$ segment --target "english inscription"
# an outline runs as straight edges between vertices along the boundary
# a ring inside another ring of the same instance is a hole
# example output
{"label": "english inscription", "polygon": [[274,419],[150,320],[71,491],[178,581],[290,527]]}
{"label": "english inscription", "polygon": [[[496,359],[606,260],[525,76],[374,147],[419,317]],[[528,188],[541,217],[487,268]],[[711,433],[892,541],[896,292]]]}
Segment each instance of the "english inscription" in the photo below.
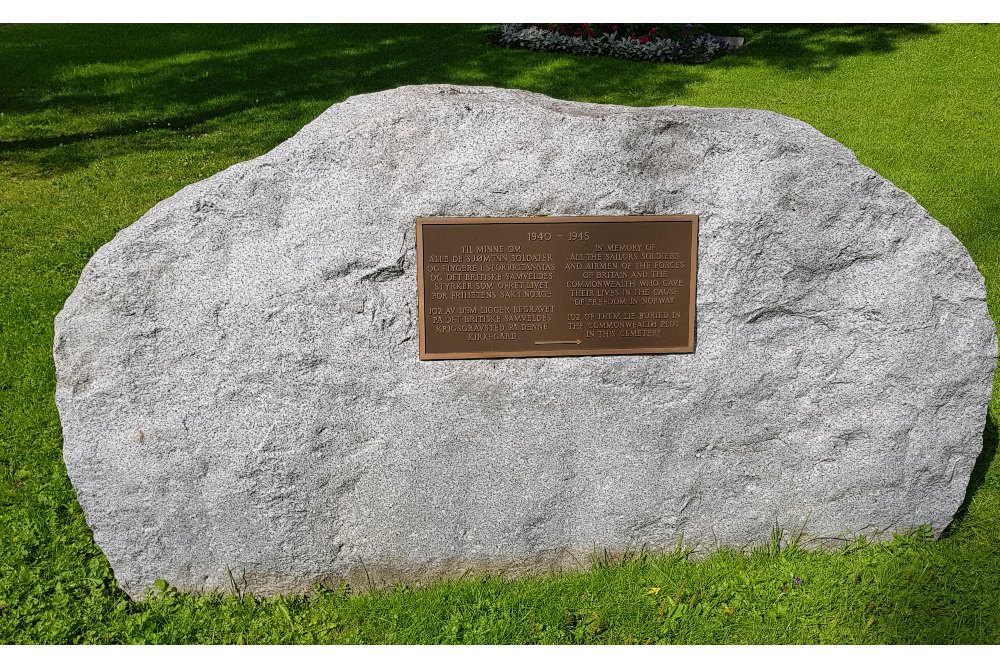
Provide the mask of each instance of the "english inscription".
{"label": "english inscription", "polygon": [[417,220],[418,283],[420,358],[425,360],[541,356],[674,353],[694,351],[695,302],[698,216],[629,216],[516,218],[422,218]]}

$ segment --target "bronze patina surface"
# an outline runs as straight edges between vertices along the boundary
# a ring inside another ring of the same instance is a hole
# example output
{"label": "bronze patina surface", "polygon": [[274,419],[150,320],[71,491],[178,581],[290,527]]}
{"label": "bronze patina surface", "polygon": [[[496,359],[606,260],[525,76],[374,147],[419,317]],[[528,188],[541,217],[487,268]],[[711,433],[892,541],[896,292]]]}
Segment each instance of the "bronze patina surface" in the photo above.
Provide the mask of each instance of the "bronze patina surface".
{"label": "bronze patina surface", "polygon": [[651,215],[514,218],[417,218],[418,297],[420,360],[552,356],[694,352],[698,219],[695,215],[655,216]]}

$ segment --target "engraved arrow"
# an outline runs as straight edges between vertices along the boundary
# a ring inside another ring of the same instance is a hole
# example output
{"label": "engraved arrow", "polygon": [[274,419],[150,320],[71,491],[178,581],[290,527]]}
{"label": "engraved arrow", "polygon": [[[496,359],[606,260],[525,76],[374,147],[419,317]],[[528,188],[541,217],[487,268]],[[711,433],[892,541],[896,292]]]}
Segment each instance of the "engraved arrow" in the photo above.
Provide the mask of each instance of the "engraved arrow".
{"label": "engraved arrow", "polygon": [[552,341],[535,341],[535,345],[552,344],[574,344],[578,345],[583,343],[578,339],[576,340]]}

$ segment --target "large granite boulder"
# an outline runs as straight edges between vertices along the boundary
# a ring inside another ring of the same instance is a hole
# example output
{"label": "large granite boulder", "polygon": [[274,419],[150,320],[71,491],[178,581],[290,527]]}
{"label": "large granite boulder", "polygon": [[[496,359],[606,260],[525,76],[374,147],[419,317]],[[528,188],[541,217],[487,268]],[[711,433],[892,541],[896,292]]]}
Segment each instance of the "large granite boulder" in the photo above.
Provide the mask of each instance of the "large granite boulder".
{"label": "large granite boulder", "polygon": [[[185,188],[159,204],[94,254],[56,321],[55,354],[66,466],[94,535],[127,593],[137,597],[159,577],[184,590],[229,590],[233,584],[257,595],[308,591],[316,582],[421,580],[473,571],[521,572],[586,563],[593,550],[690,547],[747,546],[766,541],[776,525],[815,544],[862,534],[878,540],[926,523],[940,534],[962,502],[981,440],[997,352],[994,324],[987,313],[983,279],[961,243],[909,196],[857,161],[852,152],[800,121],[757,109],[639,108],[566,102],[523,91],[434,85],[357,96],[335,105],[272,152]],[[414,231],[417,216],[517,216],[654,214],[700,215],[697,344],[694,354],[443,361],[418,361]]]}

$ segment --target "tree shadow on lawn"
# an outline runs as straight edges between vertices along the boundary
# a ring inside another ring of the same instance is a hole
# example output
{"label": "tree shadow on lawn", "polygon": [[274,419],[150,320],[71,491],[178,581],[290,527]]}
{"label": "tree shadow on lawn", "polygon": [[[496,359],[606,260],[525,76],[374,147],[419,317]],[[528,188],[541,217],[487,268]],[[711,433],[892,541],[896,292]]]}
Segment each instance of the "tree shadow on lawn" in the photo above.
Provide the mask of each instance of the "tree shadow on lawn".
{"label": "tree shadow on lawn", "polygon": [[[391,26],[360,27],[278,26],[56,26],[47,42],[31,45],[45,49],[21,75],[22,93],[2,100],[6,111],[27,114],[62,111],[101,127],[75,134],[49,134],[4,142],[3,146],[44,147],[56,141],[129,133],[171,123],[171,127],[191,125],[238,111],[302,100],[320,100],[384,88],[391,78],[419,79],[421,70],[433,78],[437,69],[430,63],[407,62],[409,57],[431,49],[438,39],[435,28],[394,30]],[[27,59],[26,46],[7,43],[3,60]]]}
{"label": "tree shadow on lawn", "polygon": [[[356,94],[415,84],[444,83],[522,87],[558,97],[640,105],[659,104],[705,78],[707,69],[766,65],[810,73],[831,71],[839,60],[863,53],[891,52],[900,40],[934,34],[936,29],[924,26],[732,26],[748,36],[747,46],[736,54],[702,66],[649,63],[498,48],[488,42],[486,26],[428,24],[424,25],[305,25],[228,26],[222,25],[11,26],[1,27],[0,62],[12,64],[5,75],[8,84],[0,94],[0,109],[8,115],[7,130],[0,122],[0,152],[7,161],[33,162],[46,173],[85,166],[97,157],[136,149],[113,141],[96,143],[92,150],[71,148],[72,144],[130,136],[155,129],[181,133],[218,118],[246,111],[246,123],[262,125],[268,130],[260,140],[273,146],[329,105]],[[60,148],[43,160],[31,152]]]}
{"label": "tree shadow on lawn", "polygon": [[930,37],[940,32],[935,26],[920,24],[832,24],[748,25],[718,24],[706,26],[713,34],[729,34],[747,37],[745,46],[733,56],[725,57],[711,63],[720,67],[736,67],[760,64],[789,72],[811,75],[830,73],[836,69],[842,60],[866,54],[885,54],[896,50],[901,42],[913,39]]}

